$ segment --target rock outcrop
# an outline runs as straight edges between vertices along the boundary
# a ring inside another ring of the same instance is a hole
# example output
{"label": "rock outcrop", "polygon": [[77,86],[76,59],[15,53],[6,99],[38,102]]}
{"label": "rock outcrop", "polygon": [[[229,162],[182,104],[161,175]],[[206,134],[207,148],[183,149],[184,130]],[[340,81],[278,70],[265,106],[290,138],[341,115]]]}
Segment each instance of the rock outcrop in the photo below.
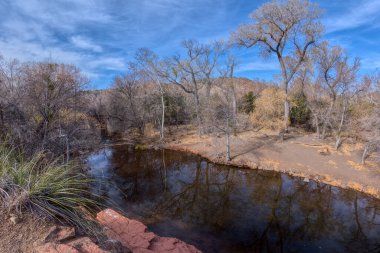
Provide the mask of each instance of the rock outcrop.
{"label": "rock outcrop", "polygon": [[107,209],[97,214],[97,220],[104,226],[106,235],[111,239],[120,241],[124,246],[130,249],[135,253],[169,253],[167,252],[176,253],[202,253],[197,248],[182,241],[174,238],[162,237],[148,231],[147,227],[141,222],[127,218],[111,209]]}
{"label": "rock outcrop", "polygon": [[63,253],[61,252],[70,253],[105,253],[109,252],[102,249],[89,238],[87,237],[77,237],[75,231],[74,227],[57,226],[53,226],[49,231],[47,235],[44,240],[45,244],[40,246],[36,247],[35,252],[38,253]]}
{"label": "rock outcrop", "polygon": [[148,231],[146,226],[141,222],[127,218],[111,209],[107,209],[97,214],[97,220],[104,226],[105,234],[110,239],[103,243],[102,248],[87,237],[78,237],[75,232],[75,228],[60,226],[53,226],[49,231],[44,240],[44,244],[35,248],[35,253],[124,253],[201,253],[197,248],[175,238],[161,237],[153,233]]}

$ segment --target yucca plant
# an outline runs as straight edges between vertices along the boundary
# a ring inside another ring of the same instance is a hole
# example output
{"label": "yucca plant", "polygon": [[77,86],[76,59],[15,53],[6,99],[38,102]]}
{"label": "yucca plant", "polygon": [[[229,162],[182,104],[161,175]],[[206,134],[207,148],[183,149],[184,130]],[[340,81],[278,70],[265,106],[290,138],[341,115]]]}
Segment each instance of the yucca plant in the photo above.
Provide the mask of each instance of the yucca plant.
{"label": "yucca plant", "polygon": [[0,145],[0,205],[4,211],[21,213],[26,210],[42,216],[54,218],[76,226],[83,226],[85,219],[82,217],[98,206],[96,198],[89,190],[88,187],[90,181],[79,169],[74,163],[59,164],[58,161],[47,161],[43,153],[37,154],[27,161],[21,155],[17,155],[15,151],[11,151],[4,145]]}

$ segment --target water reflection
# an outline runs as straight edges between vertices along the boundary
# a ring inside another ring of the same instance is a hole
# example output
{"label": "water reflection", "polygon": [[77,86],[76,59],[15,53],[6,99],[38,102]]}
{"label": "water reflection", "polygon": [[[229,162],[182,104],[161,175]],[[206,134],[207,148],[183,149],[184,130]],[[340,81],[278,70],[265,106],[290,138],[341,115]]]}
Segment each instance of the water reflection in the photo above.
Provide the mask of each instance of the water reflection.
{"label": "water reflection", "polygon": [[111,204],[121,208],[129,215],[144,221],[151,230],[163,236],[173,236],[195,245],[205,252],[380,252],[380,201],[359,193],[345,190],[312,181],[308,182],[279,173],[239,169],[212,164],[199,157],[179,152],[164,150],[152,150],[138,151],[129,146],[119,146],[111,149],[106,149],[92,155],[88,159],[91,175],[98,179],[94,186],[94,190],[107,196]]}

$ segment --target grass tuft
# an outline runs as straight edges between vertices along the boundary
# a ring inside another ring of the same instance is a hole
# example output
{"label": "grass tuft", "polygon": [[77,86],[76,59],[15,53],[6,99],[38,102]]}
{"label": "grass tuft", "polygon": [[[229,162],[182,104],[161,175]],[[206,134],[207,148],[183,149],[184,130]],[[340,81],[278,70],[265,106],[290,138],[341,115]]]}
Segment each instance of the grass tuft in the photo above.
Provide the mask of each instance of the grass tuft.
{"label": "grass tuft", "polygon": [[62,222],[79,227],[85,227],[86,219],[84,219],[88,214],[92,210],[98,206],[95,196],[90,193],[88,186],[90,181],[79,169],[74,163],[60,164],[56,161],[47,161],[43,153],[36,154],[30,160],[25,160],[22,156],[0,144],[0,208],[4,211],[11,213],[20,213],[27,211],[46,217],[57,219]]}

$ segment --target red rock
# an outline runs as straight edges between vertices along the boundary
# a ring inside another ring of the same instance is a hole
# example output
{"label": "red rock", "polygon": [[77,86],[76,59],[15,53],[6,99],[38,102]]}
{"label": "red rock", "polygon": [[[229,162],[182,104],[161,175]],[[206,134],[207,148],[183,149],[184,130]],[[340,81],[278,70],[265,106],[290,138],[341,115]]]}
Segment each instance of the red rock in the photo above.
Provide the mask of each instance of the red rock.
{"label": "red rock", "polygon": [[131,249],[135,253],[165,253],[169,252],[176,253],[201,253],[198,249],[193,246],[174,238],[159,237],[153,233],[148,231],[146,226],[142,223],[125,217],[115,211],[110,209],[107,209],[97,214],[98,221],[105,226],[105,233],[111,239],[120,241],[124,246]]}
{"label": "red rock", "polygon": [[102,249],[91,240],[90,238],[86,237],[81,237],[67,243],[67,245],[71,246],[76,249],[79,250],[80,253],[106,253],[108,252]]}
{"label": "red rock", "polygon": [[110,240],[104,241],[102,245],[104,249],[108,250],[109,252],[116,253],[132,253],[132,251],[124,246],[123,245],[120,241],[116,240],[108,239]]}
{"label": "red rock", "polygon": [[82,253],[80,252],[74,248],[68,245],[62,244],[51,243],[47,243],[43,245],[38,247],[35,249],[36,253]]}
{"label": "red rock", "polygon": [[49,231],[44,241],[47,242],[59,242],[70,239],[75,237],[75,229],[72,227],[57,226],[53,226]]}

